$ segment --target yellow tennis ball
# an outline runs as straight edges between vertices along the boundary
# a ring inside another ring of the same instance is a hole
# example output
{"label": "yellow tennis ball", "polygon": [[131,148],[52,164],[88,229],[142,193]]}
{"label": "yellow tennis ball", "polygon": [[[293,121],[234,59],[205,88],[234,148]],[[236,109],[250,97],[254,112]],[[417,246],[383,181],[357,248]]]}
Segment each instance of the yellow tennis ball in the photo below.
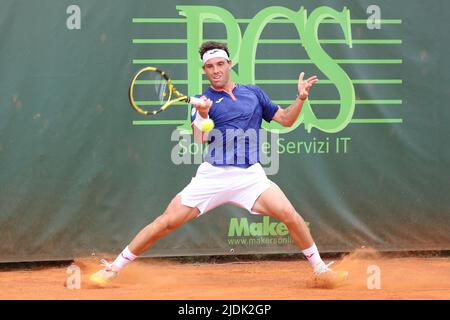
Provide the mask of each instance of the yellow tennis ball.
{"label": "yellow tennis ball", "polygon": [[201,129],[203,132],[207,132],[211,131],[214,127],[214,123],[212,119],[205,119],[201,124]]}

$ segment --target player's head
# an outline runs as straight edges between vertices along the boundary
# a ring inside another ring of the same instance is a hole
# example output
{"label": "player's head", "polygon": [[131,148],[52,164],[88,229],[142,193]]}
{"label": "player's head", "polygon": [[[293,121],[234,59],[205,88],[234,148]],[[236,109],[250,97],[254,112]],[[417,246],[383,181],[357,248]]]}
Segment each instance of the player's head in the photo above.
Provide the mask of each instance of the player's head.
{"label": "player's head", "polygon": [[230,72],[232,64],[229,56],[229,52],[226,44],[218,42],[209,41],[202,44],[199,51],[201,60],[202,60],[203,69],[213,87],[218,88],[223,88],[230,80]]}

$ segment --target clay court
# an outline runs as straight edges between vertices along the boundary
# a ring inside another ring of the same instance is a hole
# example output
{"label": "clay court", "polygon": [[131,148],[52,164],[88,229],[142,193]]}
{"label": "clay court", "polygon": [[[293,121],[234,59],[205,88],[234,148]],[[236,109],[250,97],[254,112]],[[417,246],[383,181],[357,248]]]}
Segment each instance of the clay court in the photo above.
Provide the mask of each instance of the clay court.
{"label": "clay court", "polygon": [[[115,283],[107,287],[101,288],[91,286],[87,280],[90,273],[98,269],[98,258],[79,259],[73,262],[81,268],[81,288],[70,290],[65,287],[67,276],[67,266],[18,270],[17,268],[0,271],[0,299],[172,299],[176,300],[189,299],[231,299],[239,300],[254,299],[258,300],[349,299],[450,299],[450,256],[408,257],[383,256],[371,251],[358,251],[337,260],[335,268],[348,270],[351,274],[346,282],[332,289],[323,289],[311,287],[310,270],[307,262],[302,259],[287,259],[244,261],[249,259],[241,259],[231,262],[182,262],[171,259],[141,259],[125,269]],[[374,265],[378,266],[381,273],[380,282],[381,288],[369,290],[367,286],[368,268]]]}

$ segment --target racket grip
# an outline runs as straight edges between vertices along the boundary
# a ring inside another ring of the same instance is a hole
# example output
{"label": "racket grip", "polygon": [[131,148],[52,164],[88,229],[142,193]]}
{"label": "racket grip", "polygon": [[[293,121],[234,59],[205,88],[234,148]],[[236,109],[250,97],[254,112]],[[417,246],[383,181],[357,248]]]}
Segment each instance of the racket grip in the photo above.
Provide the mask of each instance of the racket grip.
{"label": "racket grip", "polygon": [[198,104],[202,104],[203,102],[203,100],[199,98],[195,97],[190,97],[188,102],[195,105]]}

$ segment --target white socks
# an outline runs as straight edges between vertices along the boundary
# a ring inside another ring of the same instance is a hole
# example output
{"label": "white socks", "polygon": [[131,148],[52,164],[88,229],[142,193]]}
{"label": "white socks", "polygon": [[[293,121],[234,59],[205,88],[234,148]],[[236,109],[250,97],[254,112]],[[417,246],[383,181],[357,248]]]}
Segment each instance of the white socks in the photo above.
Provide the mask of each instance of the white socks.
{"label": "white socks", "polygon": [[305,256],[308,260],[313,269],[315,270],[324,265],[324,263],[321,258],[318,250],[315,243],[313,243],[313,245],[309,248],[306,249],[302,251]]}
{"label": "white socks", "polygon": [[119,271],[123,268],[128,264],[134,260],[135,260],[137,256],[132,253],[127,246],[116,259],[112,264],[113,265],[116,267],[117,271]]}
{"label": "white socks", "polygon": [[[321,258],[315,242],[311,247],[301,251],[308,260],[313,269],[315,270],[321,267],[324,263]],[[131,262],[136,259],[137,256],[132,253],[127,246],[118,256],[114,262],[112,263],[119,271]]]}

